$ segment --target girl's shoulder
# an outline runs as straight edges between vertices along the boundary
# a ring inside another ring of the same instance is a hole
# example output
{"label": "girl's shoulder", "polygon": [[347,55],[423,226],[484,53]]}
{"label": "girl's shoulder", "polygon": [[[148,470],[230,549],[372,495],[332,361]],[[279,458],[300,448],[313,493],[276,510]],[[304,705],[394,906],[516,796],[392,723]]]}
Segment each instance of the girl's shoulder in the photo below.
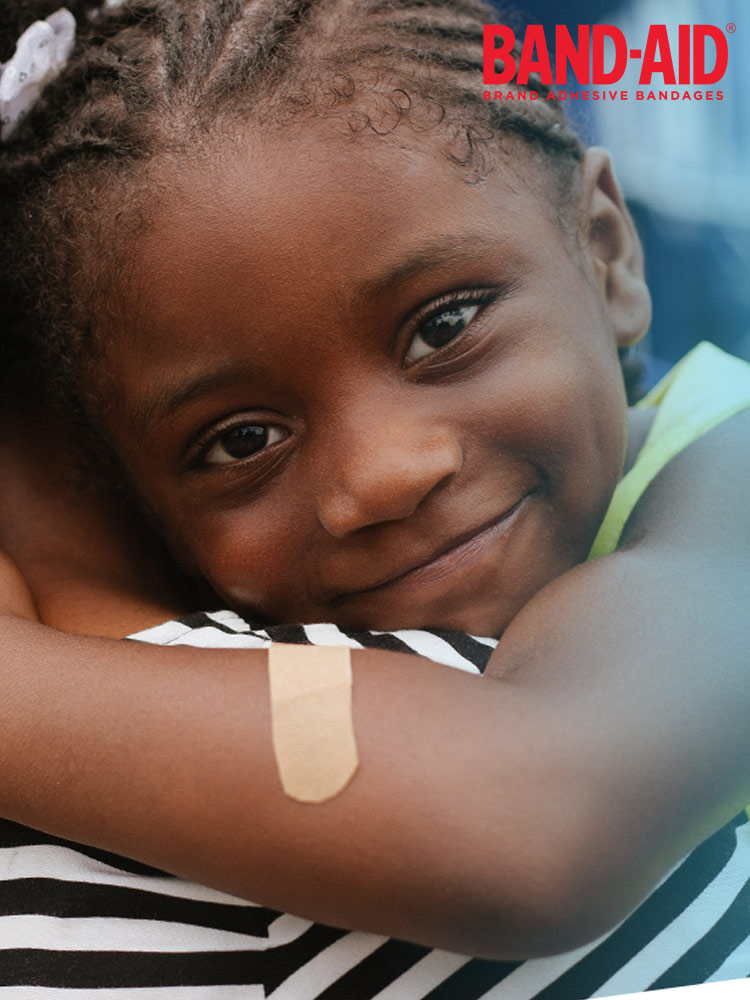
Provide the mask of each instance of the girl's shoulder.
{"label": "girl's shoulder", "polygon": [[35,608],[40,621],[64,630],[118,638],[186,611],[176,591],[175,580],[162,544],[144,522],[117,494],[89,481],[87,458],[71,427],[48,407],[34,403],[34,394],[6,394],[0,414],[0,547],[5,559],[0,567],[0,608]]}
{"label": "girl's shoulder", "polygon": [[[626,524],[649,487],[670,465],[670,474],[685,477],[685,489],[697,489],[696,481],[710,479],[718,497],[726,484],[728,490],[733,470],[725,468],[727,461],[734,462],[738,470],[747,467],[747,451],[750,447],[750,437],[746,432],[747,412],[750,407],[750,364],[725,353],[714,345],[703,342],[687,354],[644,398],[631,413],[631,430],[642,428],[644,432],[636,454],[630,455],[626,473],[618,485],[591,552],[592,557],[611,553],[620,544]],[[673,460],[687,451],[688,455],[672,467]],[[723,472],[718,475],[717,462],[721,463]]]}

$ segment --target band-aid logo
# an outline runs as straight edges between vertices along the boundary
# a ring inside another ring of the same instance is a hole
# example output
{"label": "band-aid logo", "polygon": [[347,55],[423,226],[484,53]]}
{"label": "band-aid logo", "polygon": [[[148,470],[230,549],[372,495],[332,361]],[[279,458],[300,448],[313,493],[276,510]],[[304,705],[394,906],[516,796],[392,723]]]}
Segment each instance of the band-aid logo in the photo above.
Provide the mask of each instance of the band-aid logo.
{"label": "band-aid logo", "polygon": [[359,765],[353,722],[351,653],[348,647],[320,647],[273,643],[269,648],[269,675],[273,747],[283,790],[288,797],[304,803],[321,803],[338,795],[352,779]]}

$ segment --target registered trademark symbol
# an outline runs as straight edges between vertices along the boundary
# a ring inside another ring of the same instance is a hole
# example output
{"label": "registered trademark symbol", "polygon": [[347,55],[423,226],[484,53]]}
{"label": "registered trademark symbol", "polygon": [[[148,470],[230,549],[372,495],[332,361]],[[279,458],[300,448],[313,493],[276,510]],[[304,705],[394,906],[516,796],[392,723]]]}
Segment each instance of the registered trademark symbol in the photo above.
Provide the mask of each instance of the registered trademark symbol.
{"label": "registered trademark symbol", "polygon": [[736,30],[736,25],[734,22],[730,22],[726,25],[726,29],[727,33],[734,33]]}

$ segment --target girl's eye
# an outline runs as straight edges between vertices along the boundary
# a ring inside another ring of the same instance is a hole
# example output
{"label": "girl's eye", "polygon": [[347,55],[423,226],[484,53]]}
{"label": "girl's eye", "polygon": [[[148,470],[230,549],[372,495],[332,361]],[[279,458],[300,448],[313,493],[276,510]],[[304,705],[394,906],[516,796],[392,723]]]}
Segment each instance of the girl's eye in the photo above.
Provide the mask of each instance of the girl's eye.
{"label": "girl's eye", "polygon": [[221,433],[204,453],[203,462],[210,465],[227,464],[245,459],[282,440],[288,435],[283,428],[272,425],[253,424],[249,423],[235,426]]}
{"label": "girl's eye", "polygon": [[406,361],[415,362],[449,343],[461,334],[478,312],[480,308],[479,304],[453,305],[432,316],[420,324],[406,354]]}

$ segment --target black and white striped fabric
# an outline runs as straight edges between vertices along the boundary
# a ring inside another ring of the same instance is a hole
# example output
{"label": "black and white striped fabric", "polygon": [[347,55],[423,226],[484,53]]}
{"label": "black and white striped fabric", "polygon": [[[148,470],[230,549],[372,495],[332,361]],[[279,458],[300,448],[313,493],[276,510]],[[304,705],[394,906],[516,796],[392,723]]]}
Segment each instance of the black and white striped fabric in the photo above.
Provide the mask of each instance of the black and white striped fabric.
{"label": "black and white striped fabric", "polygon": [[[74,1000],[211,1000],[454,1000],[571,1000],[750,976],[750,827],[744,814],[711,837],[678,865],[630,917],[604,938],[565,955],[525,962],[488,962],[367,934],[338,930],[264,908],[167,875],[134,862],[0,821],[0,987],[8,1000],[40,1000],[54,996]],[[417,652],[453,667],[480,673],[492,651],[493,641],[444,632],[366,633],[324,625],[255,629],[228,611],[167,623],[133,638],[161,644],[256,647],[275,641],[377,647]]]}

